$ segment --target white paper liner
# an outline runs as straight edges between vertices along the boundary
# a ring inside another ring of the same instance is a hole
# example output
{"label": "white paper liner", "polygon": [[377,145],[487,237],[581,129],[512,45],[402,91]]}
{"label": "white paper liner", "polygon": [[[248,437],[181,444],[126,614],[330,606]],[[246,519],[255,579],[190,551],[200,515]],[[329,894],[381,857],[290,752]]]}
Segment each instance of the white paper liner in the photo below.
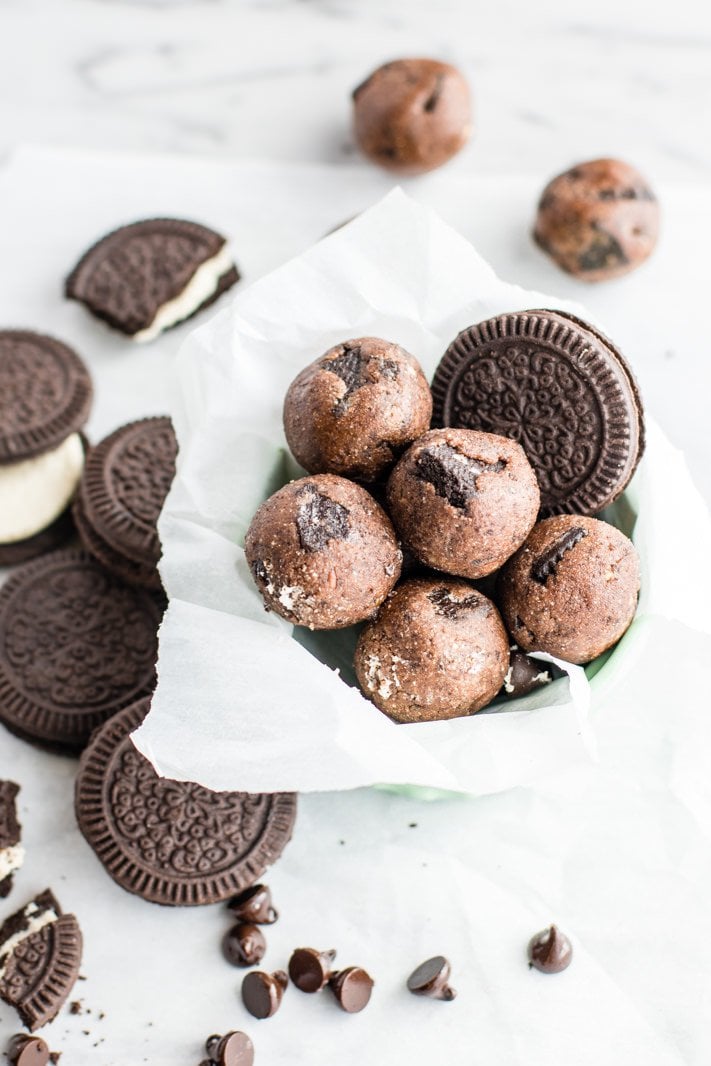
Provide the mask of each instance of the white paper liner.
{"label": "white paper liner", "polygon": [[[594,736],[587,717],[591,687],[582,668],[565,666],[570,675],[530,695],[469,718],[406,726],[394,724],[341,678],[352,681],[353,633],[309,634],[266,612],[247,569],[241,544],[252,516],[263,499],[300,472],[286,448],[281,419],[283,396],[296,373],[330,346],[352,336],[375,335],[396,341],[415,354],[430,377],[447,345],[462,328],[499,313],[539,307],[560,308],[591,319],[580,306],[501,282],[472,246],[431,212],[396,190],[356,220],[236,296],[228,308],[190,335],[177,356],[172,414],[180,446],[177,474],[159,523],[164,552],[160,570],[171,601],[160,632],[159,682],[149,717],[134,736],[138,747],[165,777],[198,781],[214,789],[320,791],[386,783],[487,794],[531,781],[552,768],[594,757]],[[636,621],[591,683],[595,690],[616,682],[632,661],[635,643],[652,635],[655,617],[677,618],[708,632],[703,605],[690,608],[689,585],[711,543],[708,515],[680,458],[655,425],[649,425],[646,456],[613,517],[634,539],[642,557],[643,589]],[[691,516],[693,536],[677,521],[680,514]]]}

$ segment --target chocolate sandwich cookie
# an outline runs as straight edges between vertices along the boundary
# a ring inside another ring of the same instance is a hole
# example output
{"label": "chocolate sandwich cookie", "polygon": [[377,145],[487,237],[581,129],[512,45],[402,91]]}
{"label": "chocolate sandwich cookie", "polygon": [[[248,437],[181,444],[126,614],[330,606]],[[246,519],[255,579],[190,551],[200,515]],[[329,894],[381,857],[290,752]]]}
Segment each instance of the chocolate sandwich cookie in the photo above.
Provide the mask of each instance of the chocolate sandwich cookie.
{"label": "chocolate sandwich cookie", "polygon": [[214,792],[197,784],[160,778],[146,758],[137,751],[130,737],[146,716],[150,702],[146,698],[124,709],[96,732],[81,759],[76,781],[75,808],[79,828],[110,876],[123,888],[151,902],[171,906],[194,906],[224,901],[256,880],[278,858],[291,836],[296,814],[296,795],[288,793],[252,794],[241,792]]}
{"label": "chocolate sandwich cookie", "polygon": [[171,421],[168,417],[153,417],[130,423],[117,429],[90,451],[74,505],[74,518],[84,546],[108,569],[127,582],[151,588],[160,588],[160,579],[156,568],[162,552],[157,530],[157,521],[174,476],[177,444]]}
{"label": "chocolate sandwich cookie", "polygon": [[21,844],[21,826],[17,818],[16,803],[19,787],[15,782],[0,779],[0,898],[6,897],[11,891],[14,873],[21,868],[24,860],[24,849]]}
{"label": "chocolate sandwich cookie", "polygon": [[102,238],[84,254],[66,280],[65,295],[84,304],[92,314],[138,342],[149,341],[208,306],[240,279],[223,236],[201,224],[179,219],[150,219],[123,226]]}
{"label": "chocolate sandwich cookie", "polygon": [[33,1032],[54,1018],[68,997],[77,978],[82,956],[82,936],[76,917],[71,914],[63,914],[56,899],[50,890],[46,890],[19,911],[9,917],[0,928],[0,999],[16,1009],[24,1025]]}
{"label": "chocolate sandwich cookie", "polygon": [[75,750],[82,748],[95,728],[125,706],[150,693],[154,687],[158,629],[162,613],[162,602],[149,592],[126,585],[98,565],[92,557],[79,550],[65,549],[36,560],[15,572],[0,591],[0,719],[11,731],[49,746]]}
{"label": "chocolate sandwich cookie", "polygon": [[521,443],[536,474],[541,492],[541,516],[563,513],[595,514],[614,501],[628,485],[644,450],[644,423],[642,402],[633,373],[616,347],[592,326],[562,311],[536,310],[502,315],[465,329],[449,346],[435,373],[432,388],[434,401],[433,424],[475,429],[510,437]]}
{"label": "chocolate sandwich cookie", "polygon": [[0,330],[0,566],[16,565],[60,545],[71,535],[73,528],[69,508],[83,469],[85,445],[80,432],[89,415],[93,394],[92,383],[86,366],[72,349],[51,337],[28,331]]}

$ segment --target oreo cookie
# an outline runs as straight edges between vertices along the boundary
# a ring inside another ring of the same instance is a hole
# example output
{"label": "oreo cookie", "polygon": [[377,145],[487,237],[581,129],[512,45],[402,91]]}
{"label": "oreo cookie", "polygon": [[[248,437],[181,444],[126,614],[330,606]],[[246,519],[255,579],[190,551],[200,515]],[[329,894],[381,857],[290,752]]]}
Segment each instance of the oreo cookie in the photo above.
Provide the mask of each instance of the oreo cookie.
{"label": "oreo cookie", "polygon": [[130,734],[141,724],[150,707],[147,698],[127,707],[98,730],[82,756],[76,781],[75,808],[79,828],[110,876],[123,888],[151,902],[171,906],[198,906],[226,900],[253,882],[278,858],[291,836],[296,814],[295,794],[252,794],[241,792],[214,792],[197,784],[162,779],[132,742]]}
{"label": "oreo cookie", "polygon": [[11,892],[13,881],[13,875],[23,866],[24,856],[24,849],[21,843],[21,827],[17,817],[16,800],[20,788],[14,781],[0,780],[0,898],[6,897]]}
{"label": "oreo cookie", "polygon": [[56,339],[30,331],[0,330],[0,566],[15,565],[62,544],[74,532],[69,508],[83,469],[85,444],[80,432],[89,415],[93,396],[92,382],[86,366],[73,350]]}
{"label": "oreo cookie", "polygon": [[46,890],[19,911],[9,917],[0,928],[0,999],[16,1009],[23,1023],[30,1031],[34,1031],[53,1019],[67,999],[78,976],[82,953],[82,936],[76,917],[71,914],[63,914],[56,899],[50,890]]}
{"label": "oreo cookie", "polygon": [[92,314],[139,343],[149,341],[208,306],[240,279],[223,236],[203,225],[181,219],[149,219],[124,226],[103,237],[84,254],[65,281],[65,295],[84,304]]}
{"label": "oreo cookie", "polygon": [[90,451],[74,507],[74,518],[84,546],[109,570],[129,583],[156,589],[161,587],[156,567],[162,553],[156,523],[174,477],[177,443],[169,417],[155,417],[134,422],[119,428]]}
{"label": "oreo cookie", "polygon": [[448,348],[436,371],[432,386],[434,402],[433,424],[479,430],[513,438],[522,445],[539,481],[542,517],[561,513],[596,514],[615,500],[629,483],[644,450],[644,422],[642,401],[632,371],[614,345],[589,324],[561,311],[537,310],[502,315],[465,329]]}
{"label": "oreo cookie", "polygon": [[0,720],[13,732],[52,748],[79,750],[85,745],[94,729],[113,714],[154,690],[158,632],[163,606],[151,593],[125,584],[98,565],[92,557],[80,550],[64,549],[34,561],[17,570],[0,591]]}

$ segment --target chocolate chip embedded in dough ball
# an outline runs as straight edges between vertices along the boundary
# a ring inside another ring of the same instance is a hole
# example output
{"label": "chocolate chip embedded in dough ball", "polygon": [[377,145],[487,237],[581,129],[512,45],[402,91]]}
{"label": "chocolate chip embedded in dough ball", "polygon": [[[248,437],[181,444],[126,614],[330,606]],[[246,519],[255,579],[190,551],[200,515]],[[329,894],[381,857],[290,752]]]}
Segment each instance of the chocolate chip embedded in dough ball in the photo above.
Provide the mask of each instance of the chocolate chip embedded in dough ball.
{"label": "chocolate chip embedded in dough ball", "polygon": [[353,91],[355,136],[360,149],[373,161],[390,170],[405,174],[418,174],[437,168],[455,155],[469,139],[472,127],[470,88],[461,72],[451,65],[427,58],[392,60],[376,70]]}
{"label": "chocolate chip embedded in dough ball", "polygon": [[540,200],[533,236],[537,243],[565,271],[585,281],[598,282],[628,273],[643,263],[656,247],[659,224],[659,205],[653,192],[641,174],[630,165],[616,159],[602,159],[580,164],[554,178],[545,188]]}
{"label": "chocolate chip embedded in dough ball", "polygon": [[405,546],[422,562],[436,570],[473,579],[483,577],[500,567],[521,545],[534,525],[540,505],[540,495],[535,474],[521,446],[511,439],[478,431],[446,428],[428,432],[413,444],[393,470],[387,486],[388,510]]}
{"label": "chocolate chip embedded in dough ball", "polygon": [[304,369],[291,384],[284,402],[284,426],[288,443],[297,461],[311,473],[329,472],[367,482],[375,481],[386,473],[404,449],[429,428],[432,411],[432,399],[429,385],[417,360],[398,345],[375,337],[365,337],[346,341],[332,348]]}
{"label": "chocolate chip embedded in dough ball", "polygon": [[445,719],[472,714],[491,702],[500,690],[509,665],[509,639],[500,617],[493,603],[467,583],[444,578],[440,579],[413,579],[402,583],[387,599],[374,621],[368,624],[361,633],[355,653],[355,670],[363,693],[382,711],[397,722],[419,722]]}
{"label": "chocolate chip embedded in dough ball", "polygon": [[640,568],[636,549],[630,540],[612,525],[596,519],[573,515],[562,515],[549,518],[537,524],[521,549],[503,568],[499,580],[499,602],[512,637],[524,651],[544,651],[561,659],[578,664],[589,662],[614,644],[624,633],[634,617],[640,585]]}
{"label": "chocolate chip embedded in dough ball", "polygon": [[394,586],[400,575],[402,557],[394,530],[388,517],[366,490],[347,480],[333,475],[323,474],[300,479],[285,486],[263,503],[253,518],[246,536],[245,549],[251,572],[267,607],[291,622],[314,629],[333,629],[348,626],[371,617]]}

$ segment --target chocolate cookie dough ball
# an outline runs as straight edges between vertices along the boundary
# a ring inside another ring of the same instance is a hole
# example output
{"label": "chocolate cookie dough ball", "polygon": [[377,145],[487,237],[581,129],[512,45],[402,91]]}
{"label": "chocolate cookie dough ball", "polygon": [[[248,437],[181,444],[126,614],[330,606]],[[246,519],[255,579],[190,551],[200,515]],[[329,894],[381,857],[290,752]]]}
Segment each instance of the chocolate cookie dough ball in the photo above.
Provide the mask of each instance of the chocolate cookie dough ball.
{"label": "chocolate cookie dough ball", "polygon": [[403,543],[421,562],[438,571],[474,579],[490,574],[504,563],[521,545],[534,525],[540,505],[540,495],[535,474],[521,446],[511,439],[478,431],[446,428],[428,432],[412,445],[395,467],[387,485],[388,508]]}
{"label": "chocolate cookie dough ball", "polygon": [[386,514],[363,488],[337,476],[320,475],[301,479],[286,485],[261,505],[250,524],[245,543],[246,558],[266,606],[291,622],[314,629],[334,629],[348,626],[372,616],[396,583],[400,574],[402,557],[393,528]]}
{"label": "chocolate cookie dough ball", "polygon": [[380,67],[353,92],[355,133],[358,144],[365,155],[385,168],[405,174],[418,174],[437,168],[455,155],[464,145],[470,136],[472,125],[470,92],[465,78],[455,67],[432,59],[398,59]]}
{"label": "chocolate cookie dough ball", "polygon": [[419,722],[446,719],[473,714],[489,703],[501,689],[509,664],[509,640],[499,614],[491,602],[466,582],[447,579],[412,579],[401,584],[388,598],[375,619],[364,628],[359,639],[355,656],[355,668],[362,691],[379,709],[397,722]]}
{"label": "chocolate cookie dough ball", "polygon": [[659,207],[655,195],[640,173],[628,164],[615,159],[601,159],[578,165],[556,177],[545,188],[539,203],[534,235],[536,242],[565,271],[585,281],[594,282],[610,279],[632,271],[646,260],[656,245],[659,223]]}
{"label": "chocolate cookie dough ball", "polygon": [[297,461],[307,470],[314,473],[330,472],[368,482],[378,480],[392,465],[400,453],[429,427],[432,410],[432,398],[428,383],[417,360],[398,345],[372,336],[346,341],[332,348],[302,371],[289,387],[284,404],[284,424],[287,441]]}
{"label": "chocolate cookie dough ball", "polygon": [[624,633],[634,617],[640,585],[639,559],[632,542],[616,528],[600,520],[581,516],[559,515],[538,523],[521,549],[502,570],[499,581],[499,603],[512,637],[524,651],[544,651],[561,659],[578,664],[589,662],[614,644]]}

